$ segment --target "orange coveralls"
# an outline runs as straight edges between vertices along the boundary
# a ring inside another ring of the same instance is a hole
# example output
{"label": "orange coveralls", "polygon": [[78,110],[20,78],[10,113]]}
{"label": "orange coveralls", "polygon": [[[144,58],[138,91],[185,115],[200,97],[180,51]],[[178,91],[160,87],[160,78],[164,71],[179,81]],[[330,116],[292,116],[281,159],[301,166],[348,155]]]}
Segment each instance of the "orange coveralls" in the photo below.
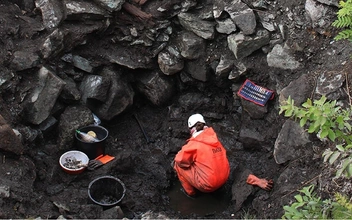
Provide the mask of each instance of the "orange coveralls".
{"label": "orange coveralls", "polygon": [[196,192],[195,188],[202,192],[213,192],[222,186],[228,179],[230,171],[229,163],[226,154],[226,150],[219,141],[216,134],[213,129],[210,127],[206,129],[196,137],[191,137],[188,141],[177,154],[175,158],[174,170],[175,169],[182,186],[188,195],[194,195]]}

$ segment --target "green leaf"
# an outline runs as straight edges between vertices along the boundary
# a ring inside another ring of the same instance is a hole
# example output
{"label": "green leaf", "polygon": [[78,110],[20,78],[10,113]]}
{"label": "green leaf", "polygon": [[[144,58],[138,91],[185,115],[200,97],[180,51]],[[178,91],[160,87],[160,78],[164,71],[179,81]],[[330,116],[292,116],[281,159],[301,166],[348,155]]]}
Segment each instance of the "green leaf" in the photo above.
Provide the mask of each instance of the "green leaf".
{"label": "green leaf", "polygon": [[320,134],[320,138],[324,138],[327,137],[329,132],[328,133],[328,129],[322,129],[322,130]]}
{"label": "green leaf", "polygon": [[307,205],[314,206],[318,204],[316,201],[311,201],[307,203],[309,204]]}
{"label": "green leaf", "polygon": [[345,152],[345,148],[340,144],[336,145],[336,147],[339,151],[344,152]]}
{"label": "green leaf", "polygon": [[344,124],[344,125],[350,133],[351,129],[351,125],[347,122],[345,123]]}
{"label": "green leaf", "polygon": [[302,118],[301,118],[300,122],[300,126],[303,127],[304,127],[305,123],[306,125],[307,119],[308,118],[304,117]]}
{"label": "green leaf", "polygon": [[329,163],[332,164],[335,162],[340,155],[341,153],[337,151],[335,151],[329,159]]}
{"label": "green leaf", "polygon": [[284,116],[287,117],[291,117],[293,114],[293,110],[292,109],[288,109],[285,113]]}
{"label": "green leaf", "polygon": [[312,105],[312,101],[309,99],[308,98],[306,102],[301,105],[306,108],[310,108]]}
{"label": "green leaf", "polygon": [[294,196],[297,201],[301,203],[302,201],[303,203],[303,199],[301,195],[299,194],[298,194]]}
{"label": "green leaf", "polygon": [[335,133],[330,129],[328,131],[328,137],[331,141],[335,141],[336,137]]}
{"label": "green leaf", "polygon": [[315,100],[314,103],[315,104],[321,106],[324,104],[327,99],[325,96],[322,96],[319,100]]}
{"label": "green leaf", "polygon": [[346,168],[347,173],[347,177],[351,177],[352,175],[352,164],[350,163]]}
{"label": "green leaf", "polygon": [[308,133],[313,133],[315,130],[314,124],[311,124],[308,129]]}
{"label": "green leaf", "polygon": [[349,145],[345,146],[345,150],[351,149],[352,148],[352,144],[347,144]]}
{"label": "green leaf", "polygon": [[327,120],[326,117],[322,117],[322,119],[321,117],[319,121],[320,125],[321,126],[325,124]]}
{"label": "green leaf", "polygon": [[352,158],[348,158],[344,160],[343,160],[341,168],[337,170],[339,171],[336,172],[336,177],[340,177],[345,170],[346,170],[347,175],[348,177],[348,172],[346,168],[350,165],[351,165],[352,161]]}
{"label": "green leaf", "polygon": [[322,157],[323,155],[324,159],[324,160],[322,161],[327,162],[330,157],[334,152],[330,150],[326,150],[323,154]]}

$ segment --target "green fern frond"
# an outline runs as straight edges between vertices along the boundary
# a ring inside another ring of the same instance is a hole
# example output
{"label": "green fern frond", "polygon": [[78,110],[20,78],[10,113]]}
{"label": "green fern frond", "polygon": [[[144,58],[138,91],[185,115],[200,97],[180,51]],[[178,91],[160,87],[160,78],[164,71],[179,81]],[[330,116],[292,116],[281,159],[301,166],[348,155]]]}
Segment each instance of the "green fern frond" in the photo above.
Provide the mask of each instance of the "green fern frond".
{"label": "green fern frond", "polygon": [[332,26],[339,28],[351,27],[352,25],[352,16],[338,16],[337,20],[335,20],[332,24]]}
{"label": "green fern frond", "polygon": [[342,206],[346,208],[347,210],[352,211],[352,203],[350,202],[349,202],[348,198],[344,196],[339,193],[336,193],[335,196],[336,202],[340,204]]}
{"label": "green fern frond", "polygon": [[348,30],[344,30],[338,33],[336,37],[333,39],[337,40],[341,40],[346,39],[352,41],[352,29],[346,29]]}
{"label": "green fern frond", "polygon": [[335,196],[336,203],[335,203],[332,215],[334,219],[351,219],[352,217],[352,204],[348,199],[347,197],[340,194],[341,193],[336,193]]}
{"label": "green fern frond", "polygon": [[337,14],[339,15],[337,16],[350,16],[352,11],[352,1],[349,0],[345,2],[344,1],[340,1],[339,5],[340,9]]}

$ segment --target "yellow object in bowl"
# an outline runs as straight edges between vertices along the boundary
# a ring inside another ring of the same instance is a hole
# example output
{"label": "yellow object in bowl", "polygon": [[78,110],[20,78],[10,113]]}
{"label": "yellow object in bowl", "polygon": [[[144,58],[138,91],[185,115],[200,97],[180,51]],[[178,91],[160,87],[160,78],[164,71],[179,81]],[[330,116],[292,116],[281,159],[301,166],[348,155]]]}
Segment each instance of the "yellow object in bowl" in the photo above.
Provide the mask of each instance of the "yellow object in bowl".
{"label": "yellow object in bowl", "polygon": [[87,134],[95,138],[97,137],[96,133],[94,131],[90,131],[88,132],[87,133]]}

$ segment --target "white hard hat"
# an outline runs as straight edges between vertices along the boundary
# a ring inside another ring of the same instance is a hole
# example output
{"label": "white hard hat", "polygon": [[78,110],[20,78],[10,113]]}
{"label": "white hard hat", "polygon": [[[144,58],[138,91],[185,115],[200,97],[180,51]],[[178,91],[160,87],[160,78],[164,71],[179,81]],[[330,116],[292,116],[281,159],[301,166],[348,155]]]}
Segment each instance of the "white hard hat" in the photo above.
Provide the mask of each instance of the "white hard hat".
{"label": "white hard hat", "polygon": [[190,128],[194,126],[197,122],[205,123],[204,117],[200,114],[194,114],[190,116],[188,120],[188,127]]}

